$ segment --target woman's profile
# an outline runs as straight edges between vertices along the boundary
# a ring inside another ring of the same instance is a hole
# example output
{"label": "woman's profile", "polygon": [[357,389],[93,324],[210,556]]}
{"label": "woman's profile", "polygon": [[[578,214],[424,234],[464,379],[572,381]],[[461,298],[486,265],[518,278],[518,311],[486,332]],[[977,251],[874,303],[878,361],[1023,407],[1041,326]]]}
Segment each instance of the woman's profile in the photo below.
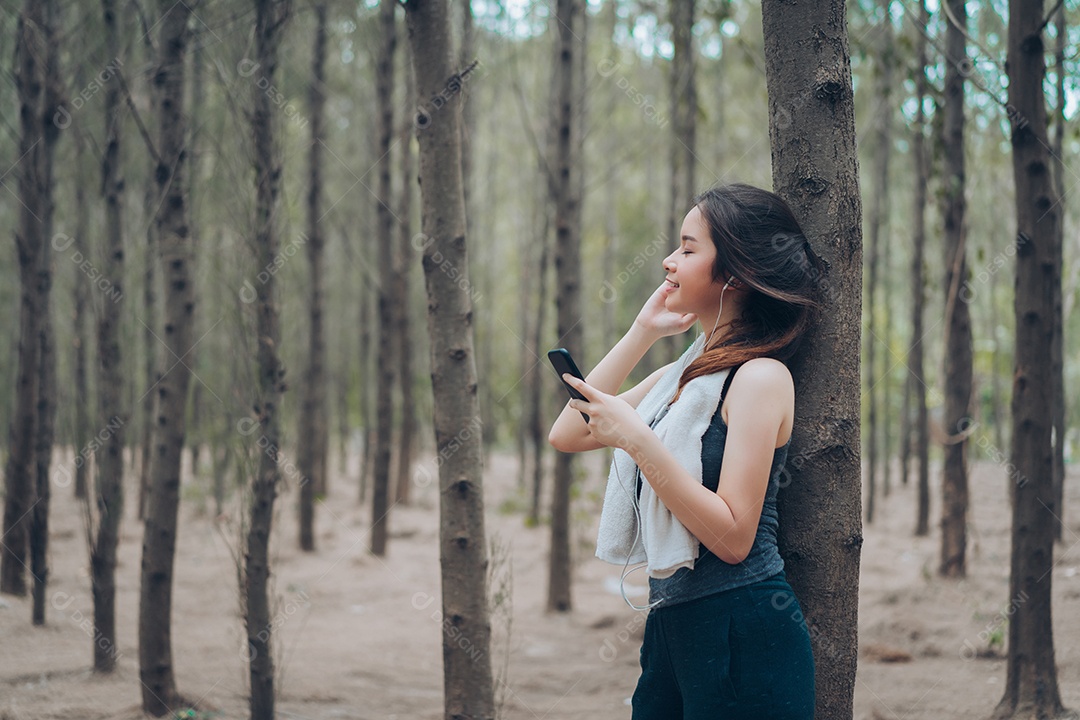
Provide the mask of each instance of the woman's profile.
{"label": "woman's profile", "polygon": [[[739,718],[808,719],[814,714],[814,663],[808,630],[778,553],[776,496],[791,440],[796,389],[787,365],[810,327],[817,307],[821,269],[788,205],[776,194],[745,184],[713,187],[694,198],[682,224],[678,248],[662,261],[667,278],[648,298],[629,330],[583,380],[563,375],[587,400],[571,400],[550,429],[549,442],[564,453],[615,447],[600,526],[596,555],[615,563],[643,562],[649,576],[649,610],[640,658],[641,672],[632,700],[634,720]],[[660,338],[685,332],[700,320],[704,331],[677,361],[658,369],[629,391],[615,394],[650,346]]]}

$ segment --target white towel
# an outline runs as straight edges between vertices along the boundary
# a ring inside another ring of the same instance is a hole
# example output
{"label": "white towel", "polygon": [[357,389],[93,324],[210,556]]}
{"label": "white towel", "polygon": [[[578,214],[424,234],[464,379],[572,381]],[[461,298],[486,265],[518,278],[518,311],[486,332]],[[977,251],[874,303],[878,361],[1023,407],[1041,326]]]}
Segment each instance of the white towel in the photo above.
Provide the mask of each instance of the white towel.
{"label": "white towel", "polygon": [[[598,558],[617,565],[646,562],[648,577],[666,578],[682,567],[693,568],[699,549],[699,540],[664,506],[644,476],[639,504],[641,519],[640,533],[636,532],[635,498],[638,468],[631,456],[621,449],[615,449],[611,464],[600,521],[596,554]],[[677,401],[669,406],[684,369],[702,353],[706,337],[703,332],[658,381],[637,406],[636,411],[653,429],[663,444],[692,477],[702,479],[702,438],[717,408],[724,381],[731,369],[695,378],[685,385]]]}

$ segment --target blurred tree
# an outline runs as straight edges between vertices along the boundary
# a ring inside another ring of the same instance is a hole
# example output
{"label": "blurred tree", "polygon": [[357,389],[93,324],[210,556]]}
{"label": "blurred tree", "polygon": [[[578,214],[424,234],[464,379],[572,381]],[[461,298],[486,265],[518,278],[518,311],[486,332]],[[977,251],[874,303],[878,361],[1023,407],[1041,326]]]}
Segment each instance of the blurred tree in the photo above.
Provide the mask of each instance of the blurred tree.
{"label": "blurred tree", "polygon": [[326,97],[325,65],[327,40],[327,3],[321,0],[314,6],[316,25],[309,96],[309,109],[311,128],[311,142],[309,150],[309,175],[307,200],[308,228],[307,246],[309,266],[308,308],[309,332],[307,365],[302,387],[302,405],[297,433],[298,449],[298,466],[300,470],[299,543],[301,550],[315,551],[315,495],[326,493],[326,466],[329,449],[329,422],[326,405],[325,348],[323,321],[324,238],[322,219],[324,124]]}
{"label": "blurred tree", "polygon": [[944,212],[945,264],[944,287],[946,292],[944,374],[945,396],[945,419],[944,464],[942,482],[941,558],[938,573],[947,577],[964,577],[966,573],[966,518],[968,507],[968,476],[967,459],[968,437],[971,431],[973,354],[969,298],[959,292],[967,280],[965,148],[965,78],[971,73],[972,63],[966,52],[967,12],[964,0],[948,0],[941,8],[947,19],[945,35],[945,73],[943,118],[944,176]]}
{"label": "blurred tree", "polygon": [[377,285],[378,309],[378,340],[375,351],[377,370],[375,417],[376,430],[374,452],[371,540],[371,552],[377,556],[385,556],[388,533],[388,515],[390,511],[390,477],[393,423],[393,395],[396,379],[396,336],[394,300],[394,221],[392,187],[392,167],[394,58],[397,40],[394,12],[399,0],[379,0],[379,43],[375,64],[375,79],[377,102],[377,137],[376,232],[378,266]]}
{"label": "blurred tree", "polygon": [[1051,612],[1053,570],[1055,506],[1051,428],[1055,418],[1046,410],[1053,407],[1054,361],[1049,352],[1055,331],[1055,282],[1060,282],[1060,259],[1055,255],[1062,210],[1049,171],[1051,163],[1044,84],[1043,1],[1010,0],[1007,67],[1009,72],[1007,109],[1011,126],[1017,226],[1014,313],[1016,333],[1012,406],[1013,433],[1010,454],[1015,471],[1009,477],[1012,518],[1006,689],[993,715],[994,719],[1080,718],[1062,705],[1058,685]]}
{"label": "blurred tree", "polygon": [[[105,259],[103,272],[116,296],[107,298],[101,305],[98,328],[100,406],[98,420],[100,428],[108,428],[109,434],[98,457],[95,493],[96,529],[91,528],[90,571],[94,603],[94,621],[97,637],[93,638],[94,667],[97,672],[110,672],[115,669],[117,654],[115,611],[117,549],[124,504],[124,488],[123,484],[125,431],[130,415],[123,396],[125,384],[121,332],[124,292],[124,216],[125,182],[122,173],[124,133],[124,122],[128,109],[123,101],[120,75],[115,72],[105,87],[104,118],[106,131],[101,168],[103,202],[106,208]],[[115,0],[102,0],[102,10],[106,39],[106,56],[119,59],[124,40]]]}
{"label": "blurred tree", "polygon": [[161,357],[156,405],[155,450],[150,483],[142,549],[139,619],[139,663],[143,710],[159,718],[183,702],[176,691],[171,640],[172,584],[183,451],[186,431],[186,402],[191,375],[190,366],[173,358],[183,358],[192,347],[196,296],[191,272],[194,250],[189,231],[186,173],[187,115],[185,111],[185,58],[189,37],[188,22],[191,10],[187,4],[172,5],[169,0],[158,0],[158,55],[153,78],[158,101],[158,132],[155,155],[156,213],[154,218],[164,282],[164,342],[169,353]]}
{"label": "blurred tree", "polygon": [[[280,482],[279,456],[281,444],[280,402],[284,389],[284,368],[281,358],[280,308],[275,273],[270,272],[256,284],[254,304],[256,316],[258,386],[255,410],[261,435],[258,468],[251,488],[250,512],[242,580],[249,667],[251,720],[270,720],[275,717],[273,627],[268,584],[270,573],[269,548],[274,504]],[[291,10],[290,0],[253,0],[255,15],[255,59],[260,77],[252,87],[251,133],[254,147],[255,199],[254,247],[258,268],[272,268],[279,259],[280,237],[279,200],[282,177],[282,159],[276,119],[279,109],[272,96],[264,87],[277,87],[280,41]]]}
{"label": "blurred tree", "polygon": [[[578,89],[578,54],[584,52],[585,34],[583,25],[584,5],[580,0],[557,0],[554,26],[557,30],[558,60],[553,78],[556,90],[553,116],[557,137],[553,155],[554,165],[551,202],[554,206],[556,235],[555,260],[558,345],[566,348],[579,362],[583,362],[584,342],[581,309],[581,249],[582,187],[578,170],[580,156],[577,152],[581,123]],[[571,579],[570,516],[571,490],[574,480],[574,455],[569,453],[556,453],[553,494],[551,509],[551,546],[547,605],[549,610],[562,612],[571,610]]]}

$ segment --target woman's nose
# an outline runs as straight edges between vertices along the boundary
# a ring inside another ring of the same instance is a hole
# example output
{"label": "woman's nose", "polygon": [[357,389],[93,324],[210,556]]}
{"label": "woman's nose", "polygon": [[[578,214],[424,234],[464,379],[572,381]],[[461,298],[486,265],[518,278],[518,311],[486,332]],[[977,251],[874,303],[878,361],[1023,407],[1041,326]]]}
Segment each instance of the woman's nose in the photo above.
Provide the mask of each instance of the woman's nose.
{"label": "woman's nose", "polygon": [[677,251],[674,251],[662,261],[662,266],[666,271],[670,272],[674,270],[674,257]]}

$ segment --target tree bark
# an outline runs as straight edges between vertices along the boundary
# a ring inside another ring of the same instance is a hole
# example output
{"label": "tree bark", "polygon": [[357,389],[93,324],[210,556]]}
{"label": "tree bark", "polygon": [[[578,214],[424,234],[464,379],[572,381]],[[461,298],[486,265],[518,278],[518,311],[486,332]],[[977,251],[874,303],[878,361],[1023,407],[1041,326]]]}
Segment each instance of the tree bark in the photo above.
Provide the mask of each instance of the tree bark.
{"label": "tree bark", "polygon": [[325,377],[325,345],[323,327],[323,269],[324,238],[321,225],[323,120],[325,101],[325,66],[327,31],[327,6],[325,2],[315,4],[316,25],[309,104],[311,143],[309,154],[309,182],[307,202],[308,219],[309,301],[309,334],[308,361],[303,386],[303,398],[298,433],[298,465],[301,472],[299,512],[299,546],[304,551],[315,551],[315,497],[320,488],[325,493],[329,422],[327,415]]}
{"label": "tree bark", "polygon": [[892,386],[889,368],[893,365],[890,355],[892,346],[891,287],[894,274],[891,265],[892,240],[890,236],[890,195],[888,191],[890,160],[893,148],[893,100],[894,68],[896,61],[895,43],[891,18],[891,0],[881,0],[884,17],[881,27],[883,38],[880,53],[884,61],[880,75],[882,106],[882,115],[879,120],[877,143],[882,157],[877,159],[877,175],[883,191],[874,199],[876,220],[877,227],[872,229],[879,234],[880,261],[883,274],[880,290],[883,301],[880,316],[880,336],[885,352],[883,356],[885,368],[881,376],[880,418],[878,422],[881,457],[880,473],[882,496],[889,497],[891,482],[893,423],[894,411],[892,407]]}
{"label": "tree bark", "polygon": [[392,210],[392,168],[391,145],[394,130],[393,113],[394,56],[396,45],[395,9],[399,0],[380,0],[379,12],[380,42],[376,64],[377,131],[378,175],[376,191],[376,235],[378,246],[378,265],[385,273],[378,278],[378,315],[379,341],[376,347],[377,376],[375,417],[376,429],[374,453],[371,540],[371,552],[377,556],[385,556],[388,532],[391,451],[393,427],[393,390],[395,386],[395,321],[393,287],[396,282],[393,269],[394,216]]}
{"label": "tree bark", "polygon": [[[265,281],[256,284],[255,297],[257,348],[258,397],[255,410],[261,437],[258,470],[253,483],[243,576],[250,687],[250,716],[253,720],[274,719],[274,667],[271,617],[268,585],[270,573],[269,548],[274,504],[280,479],[279,454],[281,445],[279,404],[284,388],[285,370],[278,356],[281,338],[275,274],[270,272]],[[272,267],[279,254],[278,218],[282,163],[276,130],[277,107],[268,93],[256,87],[252,90],[251,130],[254,146],[255,190],[256,196],[254,242],[258,268]],[[269,86],[276,87],[280,39],[290,11],[290,0],[254,0],[256,60],[261,76]]]}
{"label": "tree bark", "polygon": [[363,430],[363,445],[360,460],[358,491],[358,504],[366,503],[373,458],[374,430],[373,387],[371,361],[371,344],[373,321],[371,309],[372,294],[379,290],[366,283],[359,288],[361,294],[359,312],[360,317],[359,358],[358,357],[361,415],[361,422]]}
{"label": "tree bark", "polygon": [[[50,473],[57,406],[55,337],[52,318],[51,301],[53,277],[53,254],[43,247],[38,279],[40,323],[39,336],[37,425],[35,430],[33,498],[29,518],[30,571],[33,578],[32,599],[32,622],[36,625],[45,625],[46,588],[48,579],[48,554],[50,490]],[[53,236],[54,157],[61,126],[55,121],[63,107],[57,38],[60,34],[60,8],[58,2],[45,2],[45,22],[43,29],[46,50],[44,78],[45,84],[39,119],[43,135],[39,191],[42,195],[42,241]]]}
{"label": "tree bark", "polygon": [[[427,292],[436,448],[439,457],[440,541],[444,683],[444,718],[484,720],[494,718],[487,588],[487,550],[484,525],[482,469],[482,444],[475,361],[461,169],[460,96],[463,72],[451,69],[449,12],[447,0],[406,0],[405,5],[418,100],[417,121],[424,243],[423,264]],[[453,276],[443,268],[454,268]]]}
{"label": "tree bark", "polygon": [[[40,339],[38,424],[35,441],[36,476],[35,481],[35,498],[30,515],[29,537],[30,555],[30,570],[33,578],[32,599],[32,624],[40,626],[45,624],[46,592],[49,573],[48,562],[49,510],[51,497],[50,480],[50,468],[53,445],[57,404],[56,393],[56,366],[55,335],[50,311],[47,306],[41,321]],[[43,267],[48,268],[51,258],[47,253]],[[51,275],[51,270],[45,268],[42,272]]]}
{"label": "tree bark", "polygon": [[[670,180],[669,216],[667,225],[669,237],[665,253],[669,253],[679,246],[682,219],[695,192],[694,182],[696,158],[696,119],[698,108],[696,85],[696,64],[693,43],[693,28],[696,10],[696,0],[671,0],[669,7],[673,54],[669,78],[670,109],[672,118],[669,152]],[[663,354],[662,365],[670,362],[680,355],[681,336],[671,335],[660,339]]]}
{"label": "tree bark", "polygon": [[[554,157],[553,201],[556,227],[555,268],[558,281],[556,297],[558,343],[569,351],[583,367],[588,365],[583,355],[584,345],[581,309],[580,284],[581,203],[576,167],[578,139],[581,130],[577,88],[577,54],[583,51],[583,21],[584,7],[580,0],[558,0],[556,14],[559,49],[554,79],[557,89],[554,116],[557,130]],[[574,470],[574,456],[569,453],[556,453],[551,516],[551,548],[547,607],[549,611],[565,612],[572,608],[571,585],[570,509]]]}
{"label": "tree bark", "polygon": [[171,604],[182,454],[185,444],[186,421],[185,408],[191,374],[186,364],[168,362],[172,357],[183,357],[192,346],[195,300],[192,270],[193,244],[189,235],[186,174],[187,117],[184,111],[185,56],[188,38],[189,6],[183,3],[174,5],[168,0],[159,0],[158,9],[160,13],[158,55],[153,81],[158,100],[158,160],[155,171],[159,201],[155,219],[165,288],[164,341],[170,353],[162,358],[160,381],[157,385],[155,451],[143,538],[139,616],[139,651],[142,710],[159,717],[181,702],[176,690],[171,649]]}
{"label": "tree bark", "polygon": [[[401,177],[397,241],[394,256],[395,296],[394,308],[397,314],[397,351],[401,409],[396,476],[396,502],[407,505],[411,502],[412,470],[416,429],[416,413],[413,382],[411,304],[411,270],[414,260],[412,215],[414,187],[416,180],[415,160],[412,148],[412,119],[406,116],[402,120],[399,138],[400,146]],[[404,52],[405,93],[408,107],[415,104],[415,85],[407,52]]]}
{"label": "tree bark", "polygon": [[[1051,390],[1053,423],[1052,431],[1053,443],[1053,478],[1055,506],[1057,510],[1053,520],[1055,540],[1061,541],[1064,512],[1064,484],[1065,474],[1064,453],[1066,433],[1067,404],[1064,376],[1063,296],[1062,283],[1064,235],[1064,212],[1061,220],[1057,225],[1053,259],[1055,266],[1053,323],[1054,331],[1051,349],[1053,386]],[[1067,208],[1064,160],[1065,109],[1067,98],[1065,91],[1065,41],[1067,26],[1064,3],[1061,3],[1056,14],[1055,80],[1056,104],[1054,115],[1053,161],[1055,193],[1062,208]]]}
{"label": "tree bark", "polygon": [[[548,447],[544,417],[544,376],[535,362],[530,362],[529,379],[529,399],[528,403],[530,443],[532,447],[532,468],[531,497],[528,521],[534,527],[540,524],[542,490],[545,473],[544,458]],[[529,339],[533,349],[532,358],[542,357],[542,342],[547,323],[550,252],[550,230],[551,204],[546,195],[539,205],[544,216],[536,239],[540,254],[537,265],[536,280],[538,286],[535,322]]]}
{"label": "tree bark", "polygon": [[877,71],[877,115],[874,119],[875,138],[874,147],[873,193],[869,220],[866,299],[867,333],[864,339],[866,365],[865,372],[866,394],[868,402],[867,435],[863,441],[867,451],[866,474],[867,497],[866,520],[868,524],[873,522],[877,497],[878,467],[881,429],[878,418],[880,385],[887,385],[887,376],[878,377],[877,344],[882,342],[878,320],[877,297],[879,293],[879,271],[882,264],[882,247],[889,239],[882,240],[882,226],[888,223],[888,175],[891,150],[891,92],[893,59],[892,54],[892,31],[889,19],[890,0],[883,0],[883,19],[879,26],[880,53],[878,57],[879,67]]}
{"label": "tree bark", "polygon": [[[141,450],[137,515],[140,520],[145,520],[153,475],[154,449],[158,441],[155,437],[155,428],[158,411],[157,407],[160,355],[159,346],[161,342],[154,330],[164,325],[159,318],[156,263],[160,252],[157,222],[155,218],[158,208],[159,190],[156,182],[147,182],[143,198],[143,209],[146,220],[142,294],[142,312],[145,318],[142,332],[144,352],[143,375],[146,389],[140,398],[142,405]],[[143,42],[147,63],[150,67],[157,61],[151,35],[152,29],[144,23],[142,30]],[[148,98],[151,116],[157,116],[161,111],[158,95],[159,91],[151,73],[151,81],[148,85]],[[148,178],[156,178],[158,162],[153,156],[148,156]]]}
{"label": "tree bark", "polygon": [[[105,259],[102,270],[114,293],[103,302],[98,326],[99,370],[99,427],[109,431],[97,464],[98,474],[95,493],[96,531],[90,553],[90,565],[96,635],[93,639],[94,669],[98,672],[112,672],[116,666],[115,579],[120,522],[123,515],[123,452],[128,412],[123,399],[125,380],[120,334],[123,312],[124,231],[123,227],[124,181],[122,174],[123,125],[126,108],[123,104],[119,77],[112,77],[106,86],[104,107],[106,134],[102,159],[102,193],[106,208]],[[121,41],[115,0],[102,0],[107,56],[115,58],[121,56]]]}
{"label": "tree bark", "polygon": [[1055,248],[1062,211],[1052,183],[1044,95],[1043,1],[1010,0],[1007,66],[1009,70],[1008,99],[1017,216],[1016,271],[1014,306],[1016,334],[1012,407],[1013,430],[1010,455],[1016,472],[1009,477],[1012,517],[1007,674],[1004,694],[994,713],[994,718],[1077,718],[1077,714],[1063,708],[1057,683],[1051,610],[1055,513],[1051,430],[1052,420],[1045,411],[1052,406],[1053,363],[1048,351],[1054,335],[1054,281],[1059,278]]}
{"label": "tree bark", "polygon": [[44,26],[47,12],[43,2],[27,0],[18,18],[15,81],[19,100],[20,134],[18,163],[19,222],[15,235],[21,282],[20,299],[20,328],[14,416],[11,426],[10,452],[5,473],[6,484],[3,534],[0,538],[0,592],[21,596],[27,593],[25,573],[29,540],[29,513],[34,503],[36,466],[35,447],[39,393],[40,328],[43,296],[41,270],[44,261],[46,237],[42,219],[47,201],[43,191],[44,176],[44,127],[42,123],[42,109],[44,101],[46,41]]}
{"label": "tree bark", "polygon": [[[73,350],[73,388],[76,399],[74,439],[76,454],[75,458],[74,493],[78,500],[88,500],[90,458],[82,457],[81,452],[86,448],[92,432],[91,413],[93,402],[87,377],[88,355],[90,337],[87,327],[87,305],[90,301],[90,288],[89,279],[85,273],[77,272],[73,292],[73,323],[74,327]],[[75,186],[76,224],[72,248],[87,258],[86,236],[89,230],[89,213],[84,182],[77,182]],[[75,131],[76,165],[81,171],[84,161],[85,143],[81,129]]]}
{"label": "tree bark", "polygon": [[799,398],[789,459],[791,483],[781,491],[778,501],[782,519],[778,540],[788,577],[798,597],[810,629],[816,664],[816,717],[834,719],[851,718],[856,666],[859,559],[862,540],[860,486],[860,340],[862,241],[852,86],[843,0],[795,5],[777,0],[766,0],[762,7],[774,190],[789,202],[808,237],[811,249],[826,265],[822,314],[791,366]]}
{"label": "tree bark", "polygon": [[962,296],[959,290],[967,278],[966,249],[964,135],[964,88],[968,62],[965,36],[967,17],[964,0],[948,0],[946,11],[956,20],[947,19],[945,60],[944,153],[944,216],[946,313],[945,366],[945,426],[949,435],[944,447],[941,555],[939,574],[946,577],[964,577],[966,573],[966,517],[968,505],[967,438],[972,422],[970,415],[972,387],[972,338],[970,314],[966,294]]}
{"label": "tree bark", "polygon": [[924,106],[927,96],[927,26],[929,18],[925,0],[920,0],[920,17],[917,43],[918,65],[916,73],[916,93],[918,104],[912,147],[915,180],[913,207],[914,229],[912,263],[912,317],[912,339],[909,350],[910,384],[916,410],[914,428],[916,439],[918,466],[916,536],[926,536],[929,531],[929,433],[924,362],[924,345],[925,264],[927,186],[929,181],[929,167],[925,139],[927,125]]}

